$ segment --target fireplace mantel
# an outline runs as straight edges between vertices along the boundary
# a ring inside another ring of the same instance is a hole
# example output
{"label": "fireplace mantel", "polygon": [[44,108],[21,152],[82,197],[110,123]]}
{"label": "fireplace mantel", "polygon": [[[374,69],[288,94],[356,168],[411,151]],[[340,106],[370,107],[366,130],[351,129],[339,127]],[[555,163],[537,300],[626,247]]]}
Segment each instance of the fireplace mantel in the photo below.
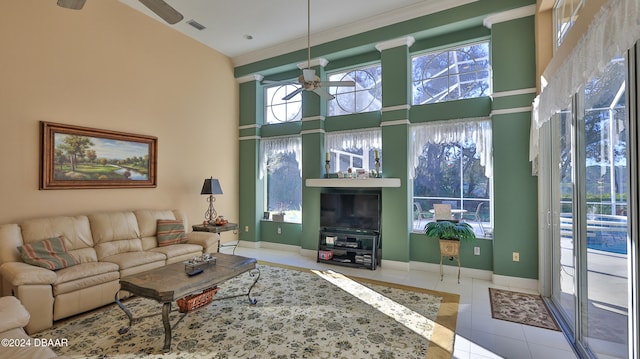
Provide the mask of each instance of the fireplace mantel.
{"label": "fireplace mantel", "polygon": [[364,179],[342,178],[323,178],[321,179],[306,179],[305,183],[307,187],[321,187],[344,188],[372,188],[395,187],[401,187],[401,182],[400,178],[368,178]]}

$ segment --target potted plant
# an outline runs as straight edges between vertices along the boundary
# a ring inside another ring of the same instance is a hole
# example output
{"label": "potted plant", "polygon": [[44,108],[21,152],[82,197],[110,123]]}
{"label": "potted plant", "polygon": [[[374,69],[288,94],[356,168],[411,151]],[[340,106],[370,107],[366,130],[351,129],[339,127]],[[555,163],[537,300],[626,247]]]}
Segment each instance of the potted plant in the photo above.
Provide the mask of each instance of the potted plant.
{"label": "potted plant", "polygon": [[466,240],[475,240],[476,238],[472,227],[468,223],[464,222],[446,221],[435,221],[427,223],[425,227],[425,234],[429,237],[438,238],[441,240],[451,240],[455,241]]}
{"label": "potted plant", "polygon": [[442,257],[447,256],[452,260],[456,258],[458,262],[458,284],[460,281],[460,271],[459,248],[461,240],[475,240],[476,237],[472,227],[468,223],[464,222],[449,221],[443,220],[445,221],[435,221],[427,223],[425,227],[425,233],[428,237],[437,238],[439,239],[440,255],[440,267],[441,281],[443,277],[442,262]]}

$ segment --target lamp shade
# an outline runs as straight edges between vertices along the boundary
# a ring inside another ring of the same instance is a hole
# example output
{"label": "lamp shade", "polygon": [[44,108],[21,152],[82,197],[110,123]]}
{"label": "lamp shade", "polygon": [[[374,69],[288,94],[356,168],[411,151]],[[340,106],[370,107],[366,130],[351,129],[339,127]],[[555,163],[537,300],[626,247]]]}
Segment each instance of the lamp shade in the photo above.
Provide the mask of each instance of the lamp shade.
{"label": "lamp shade", "polygon": [[201,192],[202,195],[218,195],[223,194],[220,184],[218,179],[208,178],[210,179],[205,179]]}
{"label": "lamp shade", "polygon": [[61,7],[70,9],[79,10],[84,6],[86,0],[58,0],[57,5]]}

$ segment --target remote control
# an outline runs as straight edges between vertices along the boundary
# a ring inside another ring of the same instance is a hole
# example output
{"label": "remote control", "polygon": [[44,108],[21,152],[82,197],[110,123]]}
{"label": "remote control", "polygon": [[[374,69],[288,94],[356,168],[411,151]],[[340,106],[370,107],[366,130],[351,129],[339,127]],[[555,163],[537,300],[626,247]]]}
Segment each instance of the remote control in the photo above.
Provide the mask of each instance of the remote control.
{"label": "remote control", "polygon": [[203,269],[199,268],[197,268],[189,272],[187,272],[188,277],[189,276],[193,276],[199,274],[203,272]]}

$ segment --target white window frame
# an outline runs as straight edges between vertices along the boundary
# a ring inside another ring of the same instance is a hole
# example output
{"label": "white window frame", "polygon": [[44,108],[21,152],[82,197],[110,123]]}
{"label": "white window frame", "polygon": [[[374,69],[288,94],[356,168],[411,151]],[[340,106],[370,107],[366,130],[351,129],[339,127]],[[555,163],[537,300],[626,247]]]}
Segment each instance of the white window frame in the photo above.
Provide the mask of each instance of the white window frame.
{"label": "white window frame", "polygon": [[[301,121],[302,117],[302,93],[299,93],[289,100],[282,100],[283,97],[297,89],[296,85],[290,84],[278,84],[264,87],[264,120],[265,124],[276,124],[281,123]],[[291,106],[299,107],[294,117],[279,119],[278,115],[273,111],[276,107],[284,109],[284,115],[288,114],[289,108]],[[272,95],[269,94],[272,89],[275,89]],[[269,121],[272,116],[275,120],[273,121]]]}
{"label": "white window frame", "polygon": [[[490,41],[486,40],[446,49],[415,54],[411,58],[411,97],[412,105],[418,105],[451,101],[468,98],[474,98],[476,97],[459,97],[455,99],[449,99],[452,89],[459,88],[462,84],[469,83],[474,83],[481,82],[486,80],[488,87],[486,91],[480,96],[490,96],[492,92],[492,72],[490,58]],[[438,56],[447,52],[448,57],[450,52],[464,51],[461,49],[486,43],[488,49],[486,58],[468,60],[475,63],[477,61],[486,60],[488,65],[486,69],[481,69],[473,71],[463,72],[450,72],[451,68],[460,66],[460,63],[451,64],[440,72],[429,76],[423,76],[424,71],[419,71],[420,76],[414,76],[416,70],[414,67],[414,60],[417,58],[432,55]],[[447,90],[435,95],[431,95],[430,100],[426,100],[420,103],[415,103],[415,88],[419,86],[424,86],[424,82],[436,81],[446,79],[448,85]],[[474,81],[460,81],[460,77],[467,74],[476,74],[487,71],[487,78],[478,80],[477,76]],[[451,79],[453,76],[458,78],[452,83]]]}
{"label": "white window frame", "polygon": [[[335,116],[378,111],[382,109],[382,74],[376,82],[376,75],[366,70],[377,67],[381,74],[382,68],[380,61],[375,63],[328,73],[327,77],[329,81],[355,81],[355,87],[329,87],[329,93],[336,97],[328,102],[328,116]],[[375,89],[364,88],[359,82],[354,79],[353,73],[358,72],[366,72],[372,78],[375,83]],[[340,105],[340,100],[348,97],[353,97],[354,106],[355,112],[347,109]],[[358,105],[359,101],[366,101],[369,103],[358,111]],[[341,110],[338,112],[331,111],[336,108]],[[370,91],[374,91],[375,95],[371,96]]]}

